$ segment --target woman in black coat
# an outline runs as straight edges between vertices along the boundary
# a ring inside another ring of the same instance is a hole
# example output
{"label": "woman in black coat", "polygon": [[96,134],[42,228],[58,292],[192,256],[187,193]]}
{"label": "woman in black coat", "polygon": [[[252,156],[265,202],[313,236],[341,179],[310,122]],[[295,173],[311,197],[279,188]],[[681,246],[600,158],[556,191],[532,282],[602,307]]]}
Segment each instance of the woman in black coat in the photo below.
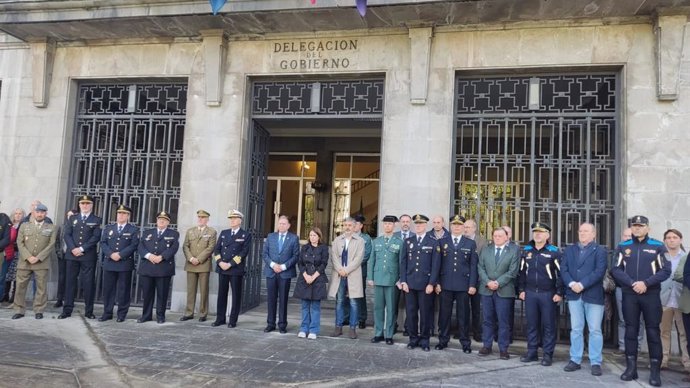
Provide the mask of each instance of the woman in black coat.
{"label": "woman in black coat", "polygon": [[319,228],[315,227],[309,231],[309,242],[301,247],[298,265],[299,273],[295,289],[293,296],[302,299],[302,323],[298,337],[303,338],[307,337],[307,333],[309,339],[316,339],[320,331],[321,300],[327,298],[327,289],[328,281],[325,272],[329,259],[329,251],[328,246],[322,243],[322,234]]}

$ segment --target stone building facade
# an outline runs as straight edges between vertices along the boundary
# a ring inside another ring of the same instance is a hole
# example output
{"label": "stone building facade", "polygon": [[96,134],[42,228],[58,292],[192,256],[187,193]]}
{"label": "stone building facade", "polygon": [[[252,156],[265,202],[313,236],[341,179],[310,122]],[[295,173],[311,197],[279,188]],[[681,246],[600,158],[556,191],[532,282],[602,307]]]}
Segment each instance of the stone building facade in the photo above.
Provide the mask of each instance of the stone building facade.
{"label": "stone building facade", "polygon": [[[479,220],[484,232],[495,223],[513,225],[518,240],[526,241],[528,223],[537,219],[554,224],[554,240],[561,245],[575,241],[573,225],[586,220],[597,222],[602,242],[614,244],[629,215],[648,214],[655,237],[670,227],[690,232],[690,191],[682,184],[690,175],[687,136],[683,135],[690,117],[690,31],[687,27],[690,1],[447,1],[371,1],[366,17],[359,17],[352,1],[254,1],[230,1],[218,16],[212,16],[205,1],[125,1],[101,1],[98,7],[89,7],[86,1],[0,1],[0,101],[0,196],[4,213],[40,197],[57,220],[84,190],[101,199],[96,209],[109,220],[116,201],[136,202],[135,223],[151,226],[157,208],[168,207],[181,231],[193,225],[197,208],[209,210],[213,227],[226,228],[225,213],[232,208],[242,209],[258,237],[272,227],[263,214],[274,199],[264,194],[268,154],[299,152],[315,156],[320,166],[315,178],[315,213],[304,224],[319,226],[332,236],[335,213],[334,158],[318,151],[376,154],[379,168],[371,180],[379,184],[371,215],[417,213],[446,215],[458,211]],[[186,288],[181,256],[171,298],[172,310],[183,310]],[[255,281],[247,284],[256,296],[260,287]],[[368,206],[362,198],[349,209]],[[261,264],[255,251],[254,268]]]}

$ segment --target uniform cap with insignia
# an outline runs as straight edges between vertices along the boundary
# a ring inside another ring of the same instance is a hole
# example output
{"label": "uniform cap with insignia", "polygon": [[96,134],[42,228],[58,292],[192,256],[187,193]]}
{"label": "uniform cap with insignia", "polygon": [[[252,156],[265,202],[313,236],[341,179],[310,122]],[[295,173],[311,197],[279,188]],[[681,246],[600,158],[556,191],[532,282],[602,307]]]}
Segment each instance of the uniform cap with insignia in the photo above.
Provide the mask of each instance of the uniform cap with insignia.
{"label": "uniform cap with insignia", "polygon": [[35,209],[35,211],[47,212],[48,210],[48,208],[43,204],[38,204]]}
{"label": "uniform cap with insignia", "polygon": [[430,219],[426,216],[421,214],[417,214],[413,216],[413,222],[416,223],[427,223],[429,220]]}
{"label": "uniform cap with insignia", "polygon": [[89,195],[82,195],[79,199],[78,203],[93,203],[93,197]]}
{"label": "uniform cap with insignia", "polygon": [[450,224],[457,224],[464,225],[464,224],[466,220],[463,216],[459,215],[453,215],[450,220]]}
{"label": "uniform cap with insignia", "polygon": [[382,222],[392,222],[394,223],[398,221],[398,219],[396,216],[392,215],[386,215],[382,220]]}
{"label": "uniform cap with insignia", "polygon": [[649,221],[647,217],[645,216],[640,215],[636,215],[631,218],[631,225],[641,225],[645,226],[649,225]]}
{"label": "uniform cap with insignia", "polygon": [[164,211],[162,211],[158,213],[156,217],[157,219],[159,218],[163,218],[169,220],[167,221],[171,221],[171,219],[168,213]]}
{"label": "uniform cap with insignia", "polygon": [[550,233],[551,231],[551,229],[549,225],[545,223],[541,222],[536,222],[532,224],[531,225],[531,229],[533,232],[536,231],[546,232]]}
{"label": "uniform cap with insignia", "polygon": [[117,208],[116,212],[119,213],[124,213],[131,214],[131,208],[128,207],[122,204]]}
{"label": "uniform cap with insignia", "polygon": [[244,216],[240,211],[236,209],[233,209],[228,212],[228,217],[226,218],[238,218],[243,219],[244,217]]}
{"label": "uniform cap with insignia", "polygon": [[197,214],[198,217],[210,217],[210,213],[202,209],[198,210],[196,214]]}

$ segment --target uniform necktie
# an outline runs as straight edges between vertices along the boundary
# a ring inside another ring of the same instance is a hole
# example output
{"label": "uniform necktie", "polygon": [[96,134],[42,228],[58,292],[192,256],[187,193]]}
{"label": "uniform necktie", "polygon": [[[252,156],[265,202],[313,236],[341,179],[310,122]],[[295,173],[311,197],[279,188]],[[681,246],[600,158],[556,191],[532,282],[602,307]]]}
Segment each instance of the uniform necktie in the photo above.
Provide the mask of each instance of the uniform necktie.
{"label": "uniform necktie", "polygon": [[454,240],[454,246],[457,247],[459,242],[457,237],[455,237]]}
{"label": "uniform necktie", "polygon": [[278,248],[280,253],[281,250],[282,252],[282,249],[284,241],[284,235],[282,234],[280,234]]}
{"label": "uniform necktie", "polygon": [[121,234],[123,229],[123,227],[124,226],[120,225],[118,227],[118,234]]}
{"label": "uniform necktie", "polygon": [[157,233],[158,238],[160,238],[162,234],[162,231],[160,230],[158,230],[158,235]]}
{"label": "uniform necktie", "polygon": [[230,238],[231,236],[232,238],[235,234],[234,230],[231,230]]}
{"label": "uniform necktie", "polygon": [[82,222],[85,222],[87,217],[85,216],[87,215],[82,214],[81,219]]}
{"label": "uniform necktie", "polygon": [[501,248],[497,248],[496,250],[495,257],[495,261],[496,265],[498,264],[500,257],[501,252]]}
{"label": "uniform necktie", "polygon": [[418,244],[422,244],[421,243],[422,238],[418,236],[417,239]]}

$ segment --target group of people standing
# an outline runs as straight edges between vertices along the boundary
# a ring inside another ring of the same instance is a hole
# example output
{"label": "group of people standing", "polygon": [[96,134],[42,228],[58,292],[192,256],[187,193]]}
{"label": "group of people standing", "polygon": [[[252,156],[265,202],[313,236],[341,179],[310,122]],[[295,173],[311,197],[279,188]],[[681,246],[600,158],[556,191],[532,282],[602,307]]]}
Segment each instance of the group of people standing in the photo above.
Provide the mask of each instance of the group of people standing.
{"label": "group of people standing", "polygon": [[[268,234],[261,253],[267,290],[267,316],[265,332],[287,333],[287,311],[292,279],[297,278],[293,296],[301,300],[302,322],[297,336],[315,340],[320,334],[321,300],[331,297],[337,302],[333,336],[343,336],[343,327],[349,326],[348,338],[357,339],[357,328],[366,325],[366,287],[374,289],[374,335],[370,342],[391,344],[399,323],[404,326],[408,349],[430,350],[430,338],[438,324],[437,351],[449,347],[454,304],[457,308],[458,339],[464,353],[472,353],[471,320],[477,322],[478,304],[482,304],[480,357],[493,354],[493,343],[497,341],[500,359],[509,359],[515,296],[524,301],[527,323],[527,351],[519,360],[523,362],[539,362],[544,366],[552,366],[559,302],[566,299],[571,319],[570,360],[563,370],[571,372],[581,369],[584,346],[584,325],[588,326],[589,361],[592,375],[601,375],[605,282],[610,281],[607,249],[596,242],[596,226],[585,222],[578,227],[578,242],[562,250],[550,243],[550,226],[539,221],[531,224],[531,239],[523,248],[510,239],[510,228],[495,227],[488,242],[476,233],[476,222],[454,214],[446,230],[443,217],[434,217],[432,230],[427,230],[429,218],[421,214],[400,216],[387,215],[382,219],[383,233],[374,239],[362,232],[364,216],[348,217],[342,221],[342,233],[326,245],[320,228],[311,228],[307,243],[301,246],[298,235],[291,233],[288,217],[279,216],[276,232]],[[46,287],[51,255],[58,246],[64,254],[64,306],[58,320],[71,317],[77,290],[83,290],[86,318],[94,319],[94,276],[99,249],[102,260],[104,311],[98,321],[113,320],[115,303],[117,322],[125,321],[129,309],[135,253],[139,255],[138,274],[143,294],[143,311],[138,323],[152,320],[155,299],[157,323],[163,323],[179,240],[179,233],[169,227],[170,215],[163,210],[156,215],[156,227],[141,232],[129,220],[132,210],[124,204],[116,209],[116,221],[101,229],[102,220],[93,213],[93,197],[86,195],[79,198],[79,210],[69,212],[61,231],[46,215],[48,208],[37,201],[28,217],[19,208],[10,218],[0,213],[0,252],[3,256],[1,297],[6,298],[12,288],[6,286],[11,266],[16,266],[13,320],[25,317],[25,298],[29,281],[34,279],[35,293],[33,307],[36,319],[41,319],[47,303]],[[644,319],[650,358],[650,385],[661,386],[660,372],[669,353],[668,330],[674,322],[690,328],[690,269],[682,245],[682,234],[673,228],[664,234],[664,243],[649,237],[649,220],[642,215],[630,218],[631,236],[617,245],[610,274],[621,291],[621,317],[625,327],[624,348],[627,366],[620,379],[636,380],[640,317]],[[197,291],[200,295],[199,322],[207,320],[210,270],[215,269],[219,282],[216,319],[211,326],[237,326],[246,264],[253,236],[241,227],[244,216],[238,209],[228,212],[229,228],[218,233],[208,225],[210,214],[204,210],[197,211],[197,225],[186,231],[183,247],[187,277],[187,304],[181,321],[194,319]],[[227,314],[228,293],[232,296],[231,311]],[[61,294],[55,307],[62,305]]]}

